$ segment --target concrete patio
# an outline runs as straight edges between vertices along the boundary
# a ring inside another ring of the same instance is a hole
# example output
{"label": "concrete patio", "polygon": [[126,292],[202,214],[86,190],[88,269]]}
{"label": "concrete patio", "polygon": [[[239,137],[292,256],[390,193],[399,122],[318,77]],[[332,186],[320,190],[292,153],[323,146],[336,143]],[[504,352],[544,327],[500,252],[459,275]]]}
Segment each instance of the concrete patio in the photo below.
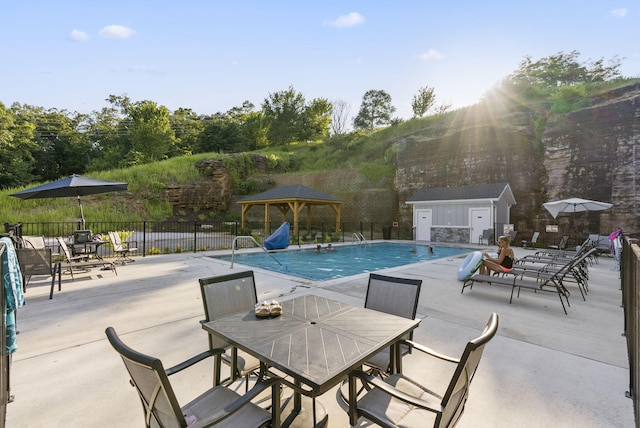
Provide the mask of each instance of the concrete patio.
{"label": "concrete patio", "polygon": [[[488,344],[471,389],[470,398],[458,427],[514,428],[543,427],[634,427],[632,400],[624,396],[630,384],[618,272],[613,271],[613,259],[602,257],[590,268],[589,293],[584,302],[576,286],[570,286],[571,304],[565,316],[556,294],[525,291],[509,305],[510,288],[478,284],[462,293],[455,274],[463,258],[443,259],[380,271],[387,274],[424,279],[418,311],[422,321],[413,339],[448,354],[459,356],[466,342],[480,333],[492,311],[501,315],[498,335]],[[143,427],[142,410],[135,390],[131,387],[122,362],[106,340],[104,329],[112,325],[127,344],[138,350],[161,358],[167,368],[207,348],[207,338],[199,323],[204,313],[197,278],[230,273],[229,264],[207,257],[211,252],[139,257],[132,263],[118,268],[118,273],[96,270],[72,280],[64,275],[62,290],[48,300],[50,282],[44,277],[33,277],[26,294],[27,305],[18,312],[18,349],[11,368],[11,391],[16,400],[8,405],[7,428],[103,427]],[[300,293],[314,293],[361,306],[365,297],[367,274],[318,284],[254,268],[260,299],[284,299]],[[185,403],[211,385],[211,365],[205,363],[171,377],[179,400]],[[414,353],[405,358],[405,372],[428,385],[445,383],[448,371]],[[348,418],[337,398],[337,388],[318,398],[328,412],[330,427],[348,427]],[[531,254],[531,250],[515,248],[516,256]],[[247,269],[237,263],[232,271]]]}

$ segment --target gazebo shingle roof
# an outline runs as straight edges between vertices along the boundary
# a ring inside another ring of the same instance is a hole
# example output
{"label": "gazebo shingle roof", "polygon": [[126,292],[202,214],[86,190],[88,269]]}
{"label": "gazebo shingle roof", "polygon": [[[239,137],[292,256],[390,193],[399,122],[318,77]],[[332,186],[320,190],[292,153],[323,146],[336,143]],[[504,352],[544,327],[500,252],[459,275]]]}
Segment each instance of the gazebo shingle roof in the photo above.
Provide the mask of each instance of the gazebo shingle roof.
{"label": "gazebo shingle roof", "polygon": [[246,197],[238,202],[252,201],[285,200],[292,200],[296,199],[341,202],[338,198],[313,189],[303,185],[291,185],[274,188],[258,194]]}

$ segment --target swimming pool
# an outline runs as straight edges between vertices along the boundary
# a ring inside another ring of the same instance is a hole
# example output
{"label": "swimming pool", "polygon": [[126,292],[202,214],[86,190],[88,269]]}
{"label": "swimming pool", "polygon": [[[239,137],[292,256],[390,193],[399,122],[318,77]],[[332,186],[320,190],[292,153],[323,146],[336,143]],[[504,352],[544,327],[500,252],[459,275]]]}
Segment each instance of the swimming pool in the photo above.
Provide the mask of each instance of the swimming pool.
{"label": "swimming pool", "polygon": [[[320,253],[313,249],[280,251],[269,254],[263,253],[235,254],[233,262],[241,264],[300,277],[315,281],[324,281],[425,261],[468,253],[472,249],[433,246],[433,253],[429,252],[428,247],[396,243],[376,243],[372,244],[336,246],[334,251],[327,251],[325,245]],[[231,261],[231,255],[227,256],[213,256],[217,259]],[[411,251],[415,246],[416,252]]]}

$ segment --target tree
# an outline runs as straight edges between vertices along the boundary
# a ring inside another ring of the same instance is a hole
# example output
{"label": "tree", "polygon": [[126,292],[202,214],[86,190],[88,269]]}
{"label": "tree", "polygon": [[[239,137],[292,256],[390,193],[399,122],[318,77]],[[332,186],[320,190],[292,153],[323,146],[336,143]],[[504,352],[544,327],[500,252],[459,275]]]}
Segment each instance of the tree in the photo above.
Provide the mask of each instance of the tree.
{"label": "tree", "polygon": [[426,86],[419,89],[418,93],[413,97],[412,104],[412,109],[415,117],[422,117],[432,108],[435,103],[436,98],[434,92],[434,88]]}
{"label": "tree", "polygon": [[[131,122],[129,129],[129,133],[131,141],[131,150],[143,155],[143,162],[147,163],[165,159],[174,148],[176,140],[169,118],[169,110],[164,106],[158,106],[155,102],[149,101],[142,101],[133,104],[129,109]],[[135,162],[139,162],[139,155],[136,155]]]}
{"label": "tree", "polygon": [[262,105],[262,111],[264,115],[267,126],[267,135],[270,143],[274,145],[285,145],[297,140],[302,132],[304,124],[305,99],[301,93],[296,92],[291,85],[287,90],[270,93],[268,97],[264,101]]}
{"label": "tree", "polygon": [[533,61],[530,56],[526,56],[517,69],[509,78],[513,84],[522,86],[540,84],[552,88],[580,83],[599,82],[610,80],[620,76],[621,61],[616,57],[609,61],[609,66],[605,66],[603,59],[592,62],[582,62],[578,61],[580,54],[576,49],[568,53],[561,52]]}
{"label": "tree", "polygon": [[287,90],[269,94],[262,104],[262,111],[269,141],[272,145],[285,145],[295,141],[307,141],[322,138],[328,135],[330,125],[332,108],[331,103],[323,98],[317,98],[307,105],[303,94],[296,92],[291,85]]}
{"label": "tree", "polygon": [[360,129],[373,130],[376,126],[386,125],[391,122],[391,117],[396,109],[391,104],[391,96],[383,90],[369,90],[364,94],[361,106],[358,114],[354,120],[354,127]]}
{"label": "tree", "polygon": [[326,99],[322,98],[316,98],[305,107],[303,121],[304,126],[300,135],[300,139],[304,141],[310,141],[322,139],[328,136],[329,132],[333,107],[331,103]]}
{"label": "tree", "polygon": [[29,122],[24,122],[20,124],[16,124],[14,112],[6,108],[2,102],[0,102],[0,160],[0,189],[15,187],[26,184],[32,181],[31,171],[33,163],[32,151],[37,151],[37,146],[32,142],[35,125]]}
{"label": "tree", "polygon": [[341,135],[346,133],[346,129],[348,122],[348,116],[349,116],[351,107],[349,103],[343,100],[340,99],[333,101],[332,106],[333,104],[331,123],[331,131],[332,135]]}
{"label": "tree", "polygon": [[176,138],[176,149],[175,153],[170,153],[171,156],[183,154],[192,154],[197,147],[200,135],[204,128],[204,126],[198,115],[189,108],[178,108],[170,117],[170,122]]}

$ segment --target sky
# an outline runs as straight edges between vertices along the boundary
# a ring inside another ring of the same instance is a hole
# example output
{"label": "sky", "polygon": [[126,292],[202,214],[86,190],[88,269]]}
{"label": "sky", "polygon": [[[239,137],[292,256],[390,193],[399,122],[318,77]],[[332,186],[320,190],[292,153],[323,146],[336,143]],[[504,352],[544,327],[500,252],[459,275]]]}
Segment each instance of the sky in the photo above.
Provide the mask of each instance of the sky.
{"label": "sky", "polygon": [[484,1],[466,0],[324,1],[173,0],[110,0],[25,0],[4,3],[0,9],[0,101],[8,107],[14,102],[87,114],[109,106],[107,97],[126,95],[134,102],[150,100],[169,109],[190,108],[197,114],[208,115],[227,111],[249,100],[258,110],[268,95],[292,87],[309,102],[315,98],[346,101],[352,117],[356,115],[366,90],[383,90],[391,96],[396,118],[408,119],[412,117],[411,100],[421,87],[433,87],[437,106],[446,104],[455,109],[477,103],[487,91],[516,70],[526,55],[535,60],[561,52],[579,51],[581,61],[620,58],[623,77],[640,77],[640,3],[636,0],[526,0]]}

